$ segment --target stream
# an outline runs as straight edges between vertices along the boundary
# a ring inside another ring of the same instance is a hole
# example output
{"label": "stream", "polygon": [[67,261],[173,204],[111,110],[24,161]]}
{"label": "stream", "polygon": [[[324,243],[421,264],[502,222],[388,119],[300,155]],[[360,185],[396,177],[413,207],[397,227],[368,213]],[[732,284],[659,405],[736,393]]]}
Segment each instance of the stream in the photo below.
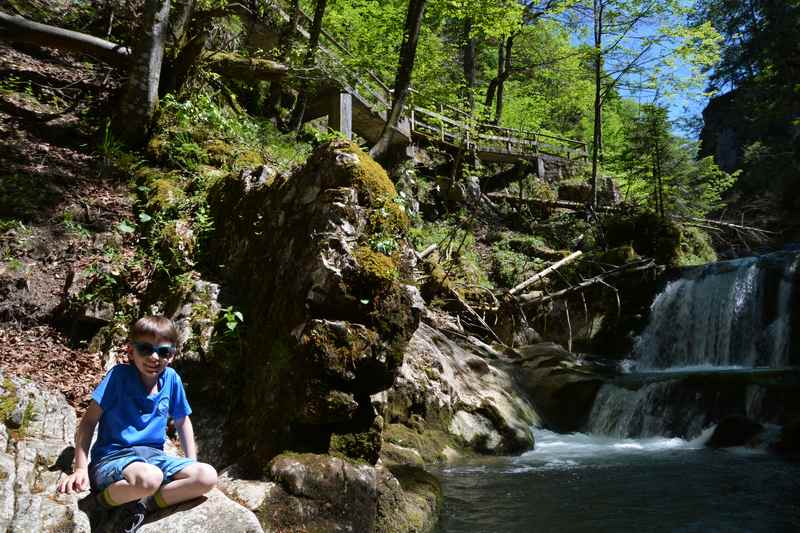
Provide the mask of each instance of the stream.
{"label": "stream", "polygon": [[620,379],[603,386],[597,396],[584,432],[565,435],[535,427],[535,449],[517,457],[489,458],[441,468],[437,473],[443,481],[445,500],[440,526],[440,533],[618,531],[711,532],[800,531],[800,463],[766,452],[766,447],[714,449],[704,447],[718,420],[729,414],[742,414],[766,425],[763,441],[775,440],[782,423],[798,413],[791,396],[784,396],[788,381],[776,389],[765,376],[796,376],[800,360],[800,317],[794,309],[800,299],[798,276],[799,253],[780,252],[686,269],[653,300],[648,324],[636,340]]}

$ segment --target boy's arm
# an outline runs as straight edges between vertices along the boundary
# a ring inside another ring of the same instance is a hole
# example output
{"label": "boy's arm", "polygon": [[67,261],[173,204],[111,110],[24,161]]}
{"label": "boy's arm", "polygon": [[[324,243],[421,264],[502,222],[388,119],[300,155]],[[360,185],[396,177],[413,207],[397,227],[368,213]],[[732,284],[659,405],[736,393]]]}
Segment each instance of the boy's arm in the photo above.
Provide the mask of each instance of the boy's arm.
{"label": "boy's arm", "polygon": [[182,448],[186,457],[196,460],[197,458],[197,453],[194,435],[193,427],[189,416],[187,416],[175,420],[175,426],[180,439]]}
{"label": "boy's arm", "polygon": [[58,487],[58,491],[64,493],[70,493],[82,491],[89,488],[88,465],[89,463],[88,456],[92,438],[96,426],[103,412],[102,408],[92,399],[76,430],[75,439],[75,448],[74,469],[73,473],[68,476],[59,483]]}

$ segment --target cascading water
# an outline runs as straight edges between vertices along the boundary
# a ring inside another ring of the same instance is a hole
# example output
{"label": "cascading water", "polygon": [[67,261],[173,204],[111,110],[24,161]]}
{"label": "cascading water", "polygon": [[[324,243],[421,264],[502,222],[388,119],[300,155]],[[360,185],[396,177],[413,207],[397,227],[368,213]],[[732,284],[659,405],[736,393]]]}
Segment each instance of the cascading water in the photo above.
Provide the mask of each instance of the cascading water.
{"label": "cascading water", "polygon": [[513,459],[493,459],[474,464],[449,466],[442,471],[445,491],[444,533],[471,533],[475,531],[501,531],[505,533],[594,531],[800,531],[800,509],[789,495],[799,492],[800,466],[764,452],[782,429],[770,424],[755,448],[730,448],[725,454],[705,447],[718,421],[729,414],[743,414],[759,422],[777,423],[783,406],[795,417],[800,395],[800,372],[784,366],[800,363],[800,254],[784,252],[684,270],[680,279],[670,282],[652,304],[650,322],[637,340],[631,357],[633,371],[616,376],[598,391],[585,433],[559,434],[535,428],[535,449]]}
{"label": "cascading water", "polygon": [[[752,257],[717,263],[687,271],[683,277],[668,284],[652,305],[649,323],[635,343],[633,355],[638,370],[698,366],[718,367],[733,366],[751,367],[760,366],[782,367],[787,365],[791,331],[791,305],[798,259],[796,254],[778,253],[760,257]],[[768,284],[778,281],[777,294],[769,298]]]}
{"label": "cascading water", "polygon": [[643,373],[668,373],[676,377],[627,388],[615,385],[603,385],[597,396],[586,428],[593,433],[626,437],[681,436],[687,439],[699,435],[703,428],[722,413],[733,411],[767,421],[771,406],[765,399],[765,389],[756,385],[749,385],[732,392],[727,389],[711,389],[696,381],[689,385],[680,378],[693,372],[718,373],[739,369],[744,372],[757,367],[781,368],[797,363],[800,329],[792,326],[796,311],[791,304],[800,298],[800,286],[797,282],[800,253],[779,252],[767,255],[721,262],[686,270],[681,277],[669,283],[653,302],[648,325],[636,340],[631,358],[634,377]]}

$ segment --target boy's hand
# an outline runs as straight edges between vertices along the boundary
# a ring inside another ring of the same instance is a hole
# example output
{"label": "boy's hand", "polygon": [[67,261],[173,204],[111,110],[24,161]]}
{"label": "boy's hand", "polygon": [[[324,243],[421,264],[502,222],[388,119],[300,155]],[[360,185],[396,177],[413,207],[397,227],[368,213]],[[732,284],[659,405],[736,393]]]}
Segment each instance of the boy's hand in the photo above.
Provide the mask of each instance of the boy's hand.
{"label": "boy's hand", "polygon": [[74,473],[68,476],[60,482],[57,489],[59,493],[71,494],[75,492],[81,492],[88,489],[90,485],[88,471],[86,468],[77,468]]}

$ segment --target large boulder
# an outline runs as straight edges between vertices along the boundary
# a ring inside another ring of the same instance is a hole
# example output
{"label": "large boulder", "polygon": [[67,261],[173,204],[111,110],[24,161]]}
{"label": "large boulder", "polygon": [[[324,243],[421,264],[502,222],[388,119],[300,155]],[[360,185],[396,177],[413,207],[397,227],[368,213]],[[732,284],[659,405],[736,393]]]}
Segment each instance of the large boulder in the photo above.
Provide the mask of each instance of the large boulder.
{"label": "large boulder", "polygon": [[441,486],[436,478],[421,468],[401,466],[374,466],[324,454],[301,454],[285,453],[274,458],[265,473],[255,479],[244,479],[245,470],[235,465],[222,472],[219,485],[223,492],[255,513],[266,531],[337,531],[395,533],[424,533],[432,530],[436,524],[442,497]]}
{"label": "large boulder", "polygon": [[742,415],[732,415],[724,417],[715,428],[713,433],[707,443],[707,446],[714,448],[721,448],[748,445],[759,434],[764,430],[764,426]]}
{"label": "large boulder", "polygon": [[388,391],[384,416],[388,424],[385,434],[384,459],[391,462],[410,464],[448,460],[464,449],[478,453],[499,454],[517,453],[534,447],[531,427],[538,422],[537,414],[522,394],[516,394],[514,381],[507,371],[496,361],[486,358],[487,349],[476,341],[468,341],[458,344],[433,327],[422,323],[409,343],[399,375],[393,387]]}
{"label": "large boulder", "polygon": [[781,453],[796,454],[800,453],[800,418],[796,418],[788,423],[782,428],[779,439],[775,446],[776,451]]}
{"label": "large boulder", "polygon": [[230,403],[225,448],[256,472],[283,450],[318,453],[334,452],[375,463],[380,449],[381,423],[369,396],[391,387],[402,363],[404,350],[419,321],[408,291],[399,281],[410,272],[413,255],[403,240],[408,221],[386,172],[352,143],[336,142],[320,146],[303,169],[288,177],[261,170],[222,180],[208,194],[215,228],[208,256],[213,257],[223,286],[221,298],[243,314],[244,320],[230,349],[216,355],[225,371],[223,401]]}
{"label": "large boulder", "polygon": [[[74,450],[71,444],[77,421],[75,413],[62,394],[47,391],[26,380],[4,377],[0,373],[0,418],[0,492],[0,531],[86,533],[104,533],[112,527],[110,522],[98,522],[96,514],[87,515],[85,511],[92,513],[91,497],[84,494],[65,495],[56,493],[56,486],[64,471],[71,467]],[[254,514],[214,489],[208,496],[163,511],[148,517],[147,524],[140,531],[144,533],[162,531],[185,533],[200,531],[225,531],[229,533],[264,533]]]}
{"label": "large boulder", "polygon": [[518,350],[521,356],[519,360],[515,362],[516,370],[514,374],[520,386],[528,395],[540,415],[545,426],[559,432],[573,432],[581,429],[590,414],[594,400],[604,380],[596,371],[582,364],[575,355],[565,350],[557,344],[549,342],[522,347]]}

